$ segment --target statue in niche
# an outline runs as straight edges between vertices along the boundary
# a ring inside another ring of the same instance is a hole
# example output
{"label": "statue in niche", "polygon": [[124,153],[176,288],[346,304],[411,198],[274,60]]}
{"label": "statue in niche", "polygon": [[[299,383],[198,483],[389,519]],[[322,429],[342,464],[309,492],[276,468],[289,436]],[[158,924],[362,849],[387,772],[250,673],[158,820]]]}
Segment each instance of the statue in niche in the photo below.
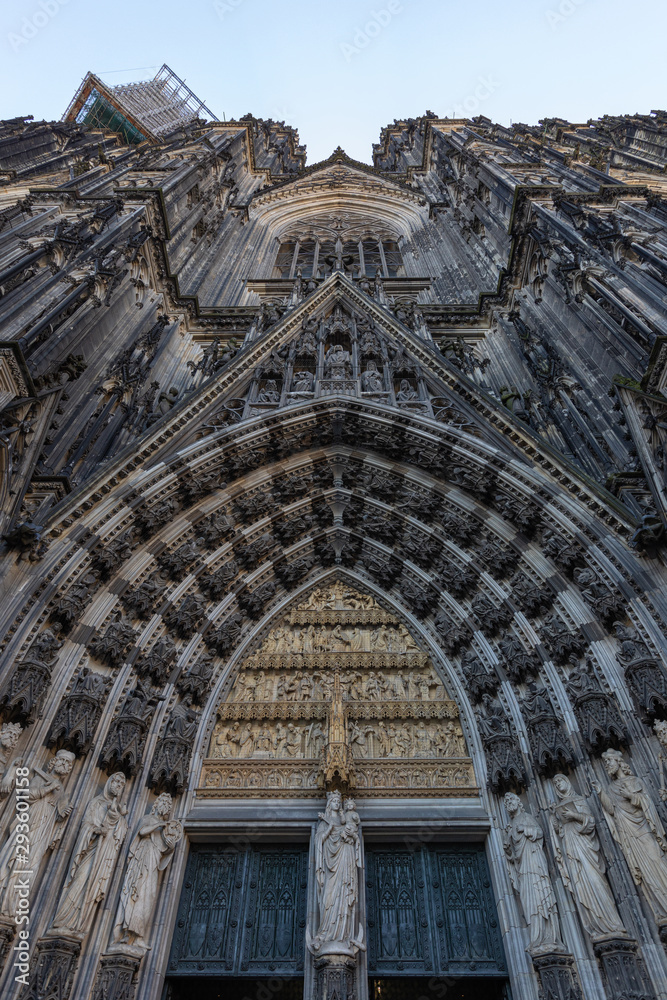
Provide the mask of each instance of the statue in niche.
{"label": "statue in niche", "polygon": [[667,790],[665,786],[665,770],[667,762],[667,722],[659,720],[654,723],[654,731],[660,744],[660,750],[658,755],[658,759],[660,768],[660,780],[661,784],[660,793],[660,797],[662,801],[667,801]]}
{"label": "statue in niche", "polygon": [[93,798],[85,810],[72,856],[70,870],[62,890],[52,928],[66,933],[83,934],[90,928],[96,908],[105,897],[117,856],[127,831],[127,807],[122,800],[127,778],[122,772],[116,772],[109,777],[102,792]]}
{"label": "statue in niche", "polygon": [[396,395],[397,401],[402,402],[412,401],[418,398],[418,394],[412,387],[408,379],[402,379],[399,385],[399,389]]}
{"label": "statue in niche", "polygon": [[378,370],[377,365],[375,361],[369,361],[366,368],[361,377],[361,387],[363,392],[380,393],[383,389],[383,379],[381,374]]}
{"label": "statue in niche", "polygon": [[273,379],[267,379],[264,388],[259,393],[255,402],[264,403],[278,403],[280,400],[280,391],[278,388],[277,380]]}
{"label": "statue in niche", "polygon": [[594,938],[610,935],[625,935],[623,923],[618,913],[605,873],[605,867],[596,830],[594,818],[584,797],[575,792],[568,777],[558,773],[552,780],[558,801],[550,806],[557,840],[556,860],[564,883],[578,903],[583,923],[588,933]]}
{"label": "statue in niche", "polygon": [[416,757],[430,757],[432,752],[432,742],[424,722],[421,720],[413,730],[413,737]]}
{"label": "statue in niche", "polygon": [[314,377],[312,373],[308,371],[302,371],[298,372],[295,372],[293,378],[292,391],[296,393],[309,393],[313,391]]}
{"label": "statue in niche", "polygon": [[252,753],[254,738],[251,724],[247,723],[241,730],[239,722],[234,724],[229,740],[237,746],[237,756],[242,757],[249,757]]}
{"label": "statue in niche", "polygon": [[396,749],[396,755],[403,757],[410,757],[411,754],[412,740],[407,726],[397,726],[394,731],[390,729],[391,737]]}
{"label": "statue in niche", "polygon": [[[56,848],[63,834],[65,823],[73,807],[65,795],[63,782],[72,770],[75,758],[74,753],[61,749],[50,760],[45,771],[37,767],[33,767],[26,793],[30,808],[30,843],[29,864],[24,864],[28,859],[17,851],[15,831],[11,830],[8,839],[0,852],[0,914],[14,918],[16,916],[18,900],[16,893],[18,879],[23,878],[27,868],[32,870],[32,886],[35,881],[44,858],[48,851]],[[0,786],[0,793],[4,796],[14,789],[15,768],[23,765],[21,759],[16,759]]]}
{"label": "statue in niche", "polygon": [[524,916],[529,929],[530,939],[529,951],[532,956],[554,952],[563,951],[555,897],[550,877],[543,844],[544,834],[537,820],[525,810],[518,796],[510,791],[503,798],[511,821],[506,829],[505,848],[511,882],[515,891],[519,896]]}
{"label": "statue in niche", "polygon": [[345,955],[354,957],[359,950],[365,950],[362,927],[359,918],[359,871],[361,865],[360,823],[353,799],[347,799],[344,810],[340,792],[328,792],[325,812],[319,814],[319,822],[315,838],[315,861],[319,922],[314,938],[307,929],[306,938],[308,949],[317,957],[325,955]]}
{"label": "statue in niche", "polygon": [[170,793],[162,793],[155,802],[149,814],[141,820],[129,849],[128,859],[112,936],[114,944],[129,946],[129,949],[142,956],[149,947],[146,942],[157,897],[160,872],[166,869],[170,862],[177,843],[183,838],[183,828],[180,822],[171,818],[172,800]]}
{"label": "statue in niche", "polygon": [[623,852],[635,884],[642,887],[645,896],[660,926],[667,924],[667,838],[655,806],[640,780],[631,770],[620,751],[609,749],[602,754],[603,763],[610,780],[608,790],[603,790],[598,782],[591,783],[599,796],[612,834]]}
{"label": "statue in niche", "polygon": [[326,377],[339,380],[351,377],[351,365],[350,354],[339,344],[334,344],[328,348],[325,357],[325,363],[324,368]]}
{"label": "statue in niche", "polygon": [[254,737],[253,746],[253,756],[269,757],[273,756],[273,743],[270,732],[266,726],[262,726]]}
{"label": "statue in niche", "polygon": [[390,731],[382,720],[378,723],[377,735],[377,740],[380,757],[387,757],[392,755],[392,736]]}

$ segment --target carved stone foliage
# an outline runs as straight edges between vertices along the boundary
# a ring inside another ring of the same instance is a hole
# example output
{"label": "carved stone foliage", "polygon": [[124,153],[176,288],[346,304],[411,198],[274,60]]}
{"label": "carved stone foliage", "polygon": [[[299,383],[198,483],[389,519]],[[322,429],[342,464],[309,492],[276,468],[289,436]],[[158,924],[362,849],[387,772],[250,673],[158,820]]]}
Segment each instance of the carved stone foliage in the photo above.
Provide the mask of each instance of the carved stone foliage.
{"label": "carved stone foliage", "polygon": [[206,633],[204,638],[207,646],[215,650],[219,655],[223,656],[231,651],[241,634],[244,619],[242,615],[237,612],[231,614],[228,618],[215,628],[210,630]]}
{"label": "carved stone foliage", "polygon": [[479,550],[479,557],[491,574],[498,579],[502,579],[514,570],[519,560],[519,555],[514,549],[509,546],[504,547],[500,545],[495,541],[490,541]]}
{"label": "carved stone foliage", "polygon": [[568,541],[559,533],[551,529],[545,529],[542,533],[542,548],[545,554],[549,556],[560,570],[572,577],[575,568],[585,565],[585,551],[582,545],[575,541]]}
{"label": "carved stone foliage", "polygon": [[516,684],[525,682],[528,677],[532,677],[538,674],[542,664],[539,656],[535,650],[526,650],[516,635],[510,633],[498,641],[498,646],[503,658],[503,666],[511,681]]}
{"label": "carved stone foliage", "polygon": [[534,504],[526,502],[522,499],[511,495],[500,493],[494,497],[496,507],[500,514],[514,524],[523,534],[532,535],[539,521],[540,514],[538,508]]}
{"label": "carved stone foliage", "polygon": [[572,749],[566,735],[563,731],[546,689],[538,687],[536,683],[530,683],[528,693],[521,701],[521,707],[528,732],[532,754],[538,773],[547,776],[574,766],[574,759]]}
{"label": "carved stone foliage", "polygon": [[172,499],[167,499],[150,506],[140,507],[135,514],[135,526],[141,538],[146,540],[158,531],[160,527],[172,521],[178,509],[178,503]]}
{"label": "carved stone foliage", "polygon": [[442,647],[448,655],[455,655],[461,647],[466,645],[470,642],[471,636],[468,630],[453,621],[450,617],[444,610],[440,610],[435,617],[434,626],[438,634],[439,640]]}
{"label": "carved stone foliage", "polygon": [[624,668],[628,685],[640,709],[648,720],[667,718],[667,671],[663,663],[651,654],[646,644],[641,638],[637,630],[617,622],[615,626],[620,645],[617,658]]}
{"label": "carved stone foliage", "polygon": [[63,644],[50,629],[45,629],[33,642],[23,659],[14,664],[0,689],[0,711],[5,721],[16,721],[24,724],[33,720],[40,710],[47,692],[51,676],[59,651]]}
{"label": "carved stone foliage", "polygon": [[235,560],[229,560],[212,572],[205,572],[199,578],[199,585],[201,590],[212,600],[220,600],[230,591],[232,582],[238,574],[239,570],[239,566]]}
{"label": "carved stone foliage", "polygon": [[175,705],[169,715],[153,756],[147,785],[159,792],[168,792],[173,795],[180,795],[185,788],[193,746],[200,715],[184,701]]}
{"label": "carved stone foliage", "polygon": [[158,564],[163,571],[170,577],[175,580],[180,580],[188,573],[194,564],[198,564],[201,558],[201,554],[195,543],[192,541],[184,544],[173,551],[166,551],[158,557]]}
{"label": "carved stone foliage", "polygon": [[445,557],[437,564],[436,572],[443,588],[457,597],[463,597],[472,591],[477,582],[477,574],[470,566],[458,566]]}
{"label": "carved stone foliage", "polygon": [[494,668],[486,664],[474,651],[470,650],[463,654],[461,668],[466,680],[466,687],[470,694],[474,703],[479,703],[484,694],[495,695],[499,685],[499,679]]}
{"label": "carved stone foliage", "polygon": [[77,677],[69,694],[62,700],[52,724],[47,741],[47,746],[57,749],[66,749],[82,757],[90,748],[113,680],[97,673],[84,666]]}
{"label": "carved stone foliage", "polygon": [[438,598],[437,592],[431,586],[404,573],[399,585],[402,594],[408,607],[420,618],[425,617],[432,609],[436,605]]}
{"label": "carved stone foliage", "polygon": [[540,629],[540,635],[545,646],[556,663],[562,664],[571,661],[578,663],[579,658],[585,651],[586,643],[580,629],[571,632],[563,621],[556,615],[552,614],[545,619]]}
{"label": "carved stone foliage", "polygon": [[195,527],[195,533],[197,537],[197,544],[208,548],[212,548],[218,545],[223,541],[229,538],[234,533],[234,527],[228,515],[223,511],[219,511],[201,520]]}
{"label": "carved stone foliage", "polygon": [[269,580],[268,582],[261,584],[252,591],[246,589],[241,591],[237,596],[238,603],[244,612],[252,619],[257,619],[262,615],[275,593],[275,584]]}
{"label": "carved stone foliage", "polygon": [[625,603],[619,595],[612,592],[602,580],[596,571],[588,567],[574,569],[573,574],[574,579],[581,590],[581,594],[603,623],[609,624],[618,619],[622,620],[625,616]]}
{"label": "carved stone foliage", "polygon": [[128,692],[111,725],[99,758],[98,766],[110,774],[121,770],[127,777],[136,774],[141,764],[146,737],[158,700],[157,696],[148,688],[144,687],[140,682]]}
{"label": "carved stone foliage", "polygon": [[73,626],[79,621],[98,584],[97,574],[89,571],[73,584],[66,593],[61,595],[55,600],[49,619],[54,623],[61,623],[63,632],[69,632]]}
{"label": "carved stone foliage", "polygon": [[144,582],[125,591],[120,598],[122,605],[130,615],[144,620],[150,617],[157,609],[163,595],[167,588],[161,577],[151,576]]}
{"label": "carved stone foliage", "polygon": [[169,679],[177,656],[177,648],[171,639],[167,637],[162,637],[153,645],[149,651],[143,651],[135,662],[134,668],[138,676],[147,680],[156,687],[163,687]]}
{"label": "carved stone foliage", "polygon": [[627,747],[630,741],[617,704],[614,698],[603,690],[602,686],[592,659],[587,658],[585,666],[579,665],[568,677],[567,688],[583,738],[589,751],[596,756],[610,748]]}
{"label": "carved stone foliage", "polygon": [[505,713],[499,701],[485,694],[476,710],[480,735],[486,752],[489,788],[498,794],[512,790],[520,790],[526,787],[527,781],[523,757],[515,733],[515,728]]}
{"label": "carved stone foliage", "polygon": [[471,609],[479,623],[483,631],[490,635],[495,635],[501,628],[509,623],[512,617],[512,613],[510,609],[503,605],[499,606],[494,605],[486,595],[479,593],[473,599],[471,603]]}
{"label": "carved stone foliage", "polygon": [[215,669],[215,662],[212,654],[203,653],[199,658],[192,663],[188,670],[181,674],[176,683],[177,689],[182,698],[187,699],[197,705],[203,705],[211,688]]}
{"label": "carved stone foliage", "polygon": [[130,624],[119,611],[113,620],[102,634],[99,634],[88,643],[88,652],[95,658],[113,667],[118,667],[123,663],[131,647],[137,641],[137,634]]}
{"label": "carved stone foliage", "polygon": [[204,616],[206,608],[206,600],[198,594],[187,594],[178,605],[171,605],[163,615],[163,619],[168,626],[175,631],[180,638],[189,639],[194,633]]}
{"label": "carved stone foliage", "polygon": [[528,617],[532,617],[538,615],[553,604],[554,592],[547,586],[538,587],[529,577],[519,571],[510,581],[510,586],[512,590],[512,599]]}
{"label": "carved stone foliage", "polygon": [[465,519],[454,513],[445,513],[440,519],[440,524],[443,531],[446,535],[452,537],[461,545],[467,546],[479,530],[479,524],[471,517]]}
{"label": "carved stone foliage", "polygon": [[131,557],[133,550],[133,540],[131,531],[127,531],[120,536],[97,546],[93,553],[92,560],[93,567],[100,575],[105,580],[126,561]]}

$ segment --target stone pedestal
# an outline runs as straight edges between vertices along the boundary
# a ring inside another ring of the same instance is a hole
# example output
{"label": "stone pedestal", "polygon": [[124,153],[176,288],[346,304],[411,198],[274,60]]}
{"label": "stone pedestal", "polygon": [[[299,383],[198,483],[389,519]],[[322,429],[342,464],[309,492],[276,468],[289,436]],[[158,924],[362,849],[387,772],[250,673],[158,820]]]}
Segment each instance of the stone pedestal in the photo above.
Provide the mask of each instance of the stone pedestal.
{"label": "stone pedestal", "polygon": [[651,986],[642,960],[637,951],[637,942],[629,938],[609,938],[594,941],[594,950],[600,964],[608,1000],[654,1000],[655,994]]}
{"label": "stone pedestal", "polygon": [[556,952],[532,957],[533,964],[538,974],[540,982],[540,1000],[583,1000],[581,989],[574,968],[574,959],[572,955],[562,952]]}
{"label": "stone pedestal", "polygon": [[355,982],[356,962],[348,956],[329,955],[315,961],[315,988],[313,1000],[355,1000],[356,995]]}
{"label": "stone pedestal", "polygon": [[139,969],[141,959],[135,955],[127,954],[118,949],[111,953],[107,953],[102,957],[91,995],[91,1000],[134,1000],[136,989],[137,974]]}
{"label": "stone pedestal", "polygon": [[81,938],[62,934],[57,936],[47,936],[38,941],[31,965],[28,986],[23,988],[20,994],[21,1000],[69,1000],[81,946]]}

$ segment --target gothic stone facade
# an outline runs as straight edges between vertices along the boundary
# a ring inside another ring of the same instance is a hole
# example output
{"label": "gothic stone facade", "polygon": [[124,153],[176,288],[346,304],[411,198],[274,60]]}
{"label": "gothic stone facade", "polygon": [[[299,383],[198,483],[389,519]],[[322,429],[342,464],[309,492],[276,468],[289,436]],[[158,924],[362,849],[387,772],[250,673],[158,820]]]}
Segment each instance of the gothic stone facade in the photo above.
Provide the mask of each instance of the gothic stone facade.
{"label": "gothic stone facade", "polygon": [[[665,527],[667,511],[667,115],[658,113],[575,124],[550,119],[533,128],[423,116],[384,128],[370,167],[341,151],[310,167],[295,130],[273,121],[194,122],[161,140],[126,146],[116,134],[79,125],[15,120],[0,123],[0,420],[2,571],[0,931],[3,995],[58,1000],[161,1000],[162,996],[296,997],[443,996],[452,986],[470,996],[562,1000],[663,997],[667,973],[667,713]],[[29,893],[20,895],[26,862],[15,817],[30,824]],[[27,904],[30,924],[15,924]]]}

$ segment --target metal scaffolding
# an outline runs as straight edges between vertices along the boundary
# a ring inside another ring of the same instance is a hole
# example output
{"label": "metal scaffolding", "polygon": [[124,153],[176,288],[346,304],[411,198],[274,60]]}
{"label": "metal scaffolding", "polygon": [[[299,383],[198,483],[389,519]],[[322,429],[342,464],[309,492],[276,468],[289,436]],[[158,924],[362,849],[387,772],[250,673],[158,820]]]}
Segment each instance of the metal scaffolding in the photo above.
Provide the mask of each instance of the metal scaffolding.
{"label": "metal scaffolding", "polygon": [[159,141],[178,128],[203,116],[216,120],[215,116],[184,82],[164,63],[152,80],[109,87],[99,78],[92,73],[87,74],[63,116],[63,120],[101,127],[120,134],[126,142],[136,144],[146,140]]}

